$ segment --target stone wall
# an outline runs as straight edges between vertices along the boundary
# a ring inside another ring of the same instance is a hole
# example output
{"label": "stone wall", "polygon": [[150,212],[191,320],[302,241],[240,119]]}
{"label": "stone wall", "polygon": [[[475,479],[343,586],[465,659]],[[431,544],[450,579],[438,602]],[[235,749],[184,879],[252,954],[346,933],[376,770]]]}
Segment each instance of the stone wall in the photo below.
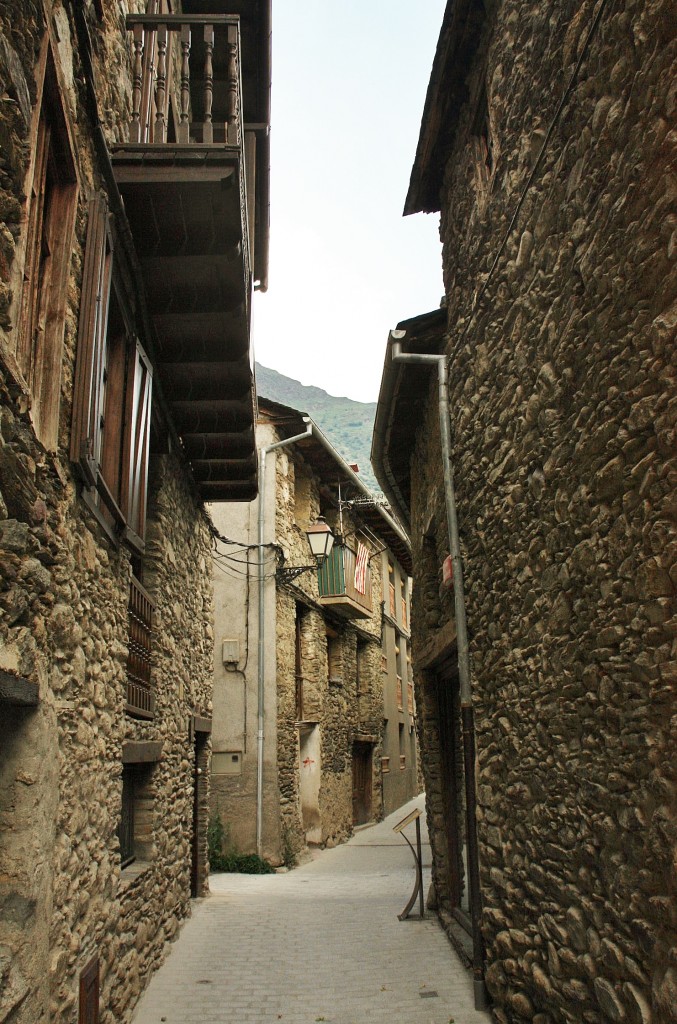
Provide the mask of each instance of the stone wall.
{"label": "stone wall", "polygon": [[[130,552],[110,541],[82,501],[68,459],[74,362],[88,193],[101,184],[78,86],[80,70],[70,6],[50,5],[54,48],[65,109],[71,118],[80,186],[67,296],[58,445],[49,453],[35,440],[26,393],[12,360],[24,245],[25,184],[35,89],[33,71],[45,30],[41,4],[0,3],[0,76],[5,94],[0,104],[0,407],[0,669],[39,684],[40,702],[35,710],[2,707],[0,718],[0,1019],[19,1024],[71,1022],[77,1017],[78,975],[94,954],[100,958],[101,1024],[128,1020],[134,1002],[189,908],[194,749],[188,726],[193,713],[210,714],[212,650],[209,529],[178,458],[152,456],[146,557],[134,566],[157,603],[153,677],[157,698],[156,718],[148,722],[130,719],[124,711],[128,638]],[[151,780],[142,811],[149,863],[121,871],[117,831],[120,816],[122,763],[126,743],[161,743],[161,756],[148,771]],[[118,6],[108,3],[94,43],[106,73],[99,83],[106,130],[115,136],[126,116],[125,74],[114,73],[126,59],[127,47]],[[199,846],[206,859],[204,834]]]}
{"label": "stone wall", "polygon": [[[219,815],[233,846],[244,854],[256,851],[257,727],[260,642],[259,622],[258,503],[264,501],[264,631],[262,676],[264,717],[261,853],[275,864],[290,863],[311,843],[332,846],[348,838],[353,828],[353,762],[356,751],[371,762],[371,802],[368,816],[381,818],[384,808],[381,761],[385,733],[384,702],[386,688],[395,693],[395,660],[392,656],[388,673],[381,671],[382,633],[394,634],[394,623],[386,623],[383,613],[382,553],[376,540],[366,539],[372,553],[372,614],[368,618],[348,619],[321,601],[316,572],[309,570],[291,580],[274,569],[308,565],[311,557],[306,530],[323,513],[336,534],[341,528],[334,474],[319,473],[307,446],[316,443],[303,440],[266,453],[263,494],[246,510],[214,505],[211,510],[220,532],[234,543],[219,542],[215,579],[216,637],[214,748],[217,758],[231,750],[241,753],[241,771],[212,770],[212,812]],[[257,430],[257,447],[268,447],[282,439],[279,421],[293,432],[292,416],[269,410],[263,398]],[[407,799],[417,791],[414,763],[398,777],[399,788],[392,787],[391,799]],[[224,669],[220,666],[222,638],[237,639],[240,660]],[[354,549],[359,523],[348,506],[342,520],[343,535]],[[297,619],[301,637],[302,712],[299,718],[296,670]],[[358,646],[360,650],[359,688],[357,666]],[[249,566],[243,553],[249,545]],[[330,672],[329,641],[333,647]],[[416,752],[410,738],[412,761]]]}
{"label": "stone wall", "polygon": [[[496,167],[485,185],[468,135],[474,111],[467,107],[445,175],[441,226],[450,336],[452,429],[477,722],[479,827],[488,981],[499,1021],[665,1023],[677,1020],[676,800],[675,739],[670,717],[675,697],[675,364],[674,188],[668,171],[674,156],[674,7],[666,1],[606,3],[593,27],[593,5],[569,1],[554,5],[501,2],[488,26],[469,81],[471,97],[485,84]],[[447,553],[432,383],[428,425],[422,427],[412,462],[414,559],[429,566],[415,594],[414,628],[422,644],[424,630],[446,622],[452,612],[435,591],[431,567]],[[433,842],[440,811],[435,802],[435,710],[425,686],[420,694]],[[438,550],[426,552],[422,539],[432,526]]]}

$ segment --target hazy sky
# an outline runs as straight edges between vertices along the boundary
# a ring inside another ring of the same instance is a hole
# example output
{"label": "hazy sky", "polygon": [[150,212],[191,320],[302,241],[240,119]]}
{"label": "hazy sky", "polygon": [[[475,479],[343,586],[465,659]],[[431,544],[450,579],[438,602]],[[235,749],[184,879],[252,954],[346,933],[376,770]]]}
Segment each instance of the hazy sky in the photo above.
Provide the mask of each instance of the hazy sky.
{"label": "hazy sky", "polygon": [[388,331],[400,320],[437,308],[443,293],[438,215],[402,216],[429,76],[445,4],[443,0],[419,0],[414,6],[401,0],[346,0],[339,4],[323,0],[275,0],[273,7],[273,59],[271,165],[271,237],[269,290],[254,301],[254,350],[258,361],[306,384],[314,384],[335,395],[371,402],[377,398]]}

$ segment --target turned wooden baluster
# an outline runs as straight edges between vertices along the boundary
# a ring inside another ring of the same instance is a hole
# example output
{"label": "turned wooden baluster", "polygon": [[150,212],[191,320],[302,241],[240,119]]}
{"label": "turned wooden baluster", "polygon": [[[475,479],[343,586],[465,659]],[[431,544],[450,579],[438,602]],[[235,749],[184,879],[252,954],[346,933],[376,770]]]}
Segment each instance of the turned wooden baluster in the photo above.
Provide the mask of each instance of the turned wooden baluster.
{"label": "turned wooden baluster", "polygon": [[207,144],[213,143],[212,107],[213,97],[213,65],[214,31],[214,25],[206,25],[204,29],[205,55],[204,88],[204,109],[203,142]]}
{"label": "turned wooden baluster", "polygon": [[130,142],[137,143],[141,141],[141,103],[143,75],[144,30],[142,25],[135,25],[133,32],[133,58],[132,81],[132,112],[130,130]]}
{"label": "turned wooden baluster", "polygon": [[227,75],[227,101],[226,114],[227,118],[226,131],[226,141],[230,143],[237,143],[238,97],[237,38],[236,29],[231,25],[228,30],[228,52]]}
{"label": "turned wooden baluster", "polygon": [[156,109],[154,135],[153,142],[166,142],[166,136],[167,128],[165,112],[166,104],[167,49],[167,25],[160,25],[157,31],[157,39],[158,59],[156,89],[155,97]]}
{"label": "turned wooden baluster", "polygon": [[181,60],[180,123],[178,127],[178,143],[189,143],[189,117],[190,95],[190,72],[189,61],[191,45],[191,33],[189,25],[182,25],[180,35],[182,56]]}

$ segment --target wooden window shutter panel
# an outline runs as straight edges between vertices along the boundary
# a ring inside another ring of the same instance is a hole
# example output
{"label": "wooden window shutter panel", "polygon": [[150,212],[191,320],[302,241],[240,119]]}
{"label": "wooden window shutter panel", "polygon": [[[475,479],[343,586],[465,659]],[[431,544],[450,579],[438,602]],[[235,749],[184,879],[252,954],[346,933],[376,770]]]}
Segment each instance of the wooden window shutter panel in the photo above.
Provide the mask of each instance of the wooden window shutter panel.
{"label": "wooden window shutter panel", "polygon": [[127,391],[127,401],[121,501],[122,509],[127,521],[127,527],[143,540],[145,534],[146,500],[151,418],[152,388],[152,369],[150,361],[138,340],[130,353],[129,376]]}
{"label": "wooden window shutter panel", "polygon": [[95,486],[100,455],[100,445],[106,330],[112,271],[112,239],[108,224],[109,220],[108,206],[105,194],[97,193],[90,201],[80,313],[76,367],[73,396],[73,410],[70,457],[80,468],[87,484]]}
{"label": "wooden window shutter panel", "polygon": [[79,1001],[78,1024],[98,1024],[99,1020],[99,958],[94,956],[80,974],[79,981]]}

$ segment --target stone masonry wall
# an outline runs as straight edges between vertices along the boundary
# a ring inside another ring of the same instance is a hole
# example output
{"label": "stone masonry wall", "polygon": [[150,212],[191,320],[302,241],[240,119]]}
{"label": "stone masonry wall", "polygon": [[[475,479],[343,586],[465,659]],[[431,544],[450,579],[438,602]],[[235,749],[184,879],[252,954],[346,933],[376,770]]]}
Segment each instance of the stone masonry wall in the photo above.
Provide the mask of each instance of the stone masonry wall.
{"label": "stone masonry wall", "polygon": [[[72,384],[87,203],[90,190],[101,186],[78,82],[80,73],[70,6],[49,5],[64,104],[72,122],[80,186],[67,302],[58,448],[48,453],[36,442],[24,393],[12,368],[11,353],[21,275],[28,141],[35,91],[33,69],[45,30],[41,4],[0,2],[0,72],[4,93],[0,106],[0,409],[0,669],[39,683],[40,701],[36,710],[1,709],[0,732],[0,1019],[20,1024],[72,1022],[77,1016],[78,975],[93,954],[100,958],[102,1024],[126,1021],[139,993],[189,906],[193,746],[188,734],[189,715],[210,713],[212,649],[209,532],[179,462],[171,457],[156,458],[149,488],[149,527],[144,583],[157,601],[154,678],[159,705],[153,722],[132,721],[123,712],[128,634],[129,554],[109,541],[81,501],[68,460]],[[123,744],[133,739],[162,741],[162,757],[152,770],[151,860],[145,871],[121,871],[116,833],[120,812]],[[113,137],[127,117],[126,74],[127,47],[118,4],[106,3],[104,21],[96,26],[95,45],[106,74],[99,83],[105,128]]]}
{"label": "stone masonry wall", "polygon": [[[568,0],[557,4],[503,2],[497,7],[469,82],[472,96],[485,81],[496,167],[485,189],[468,140],[472,109],[467,108],[443,184],[441,227],[450,335],[452,425],[460,526],[463,539],[478,748],[479,832],[489,984],[499,1021],[665,1024],[677,1020],[677,877],[674,854],[677,831],[677,782],[674,735],[676,536],[675,271],[674,117],[674,6],[666,0],[607,2],[593,28],[595,5]],[[440,547],[445,547],[432,393],[429,438],[422,428],[412,465],[414,541],[418,546],[432,514]],[[415,628],[448,618],[431,586],[415,591]],[[557,106],[573,73],[576,77],[559,111]]]}
{"label": "stone masonry wall", "polygon": [[[277,587],[277,656],[278,756],[282,842],[297,854],[305,845],[305,834],[299,806],[300,779],[295,690],[295,618],[297,601],[305,610],[302,635],[305,716],[319,724],[321,743],[321,779],[319,800],[322,844],[332,846],[348,838],[352,831],[352,755],[355,736],[367,734],[379,737],[373,753],[374,772],[373,807],[377,816],[382,812],[378,768],[380,761],[380,738],[382,726],[382,692],[379,651],[380,575],[374,558],[373,596],[374,618],[360,624],[368,636],[367,643],[377,651],[364,660],[363,694],[358,695],[356,681],[357,630],[348,622],[327,618],[332,628],[338,631],[340,675],[328,680],[326,621],[318,602],[317,574],[310,572],[301,575],[290,588]],[[289,565],[308,563],[309,554],[305,528],[321,514],[317,479],[308,480],[308,468],[294,458],[293,448],[276,453],[277,498],[276,511],[276,535]],[[344,515],[344,530],[348,535],[354,529],[350,516]],[[333,529],[338,527],[332,510],[326,516]],[[297,500],[295,484],[297,471],[302,484]]]}

